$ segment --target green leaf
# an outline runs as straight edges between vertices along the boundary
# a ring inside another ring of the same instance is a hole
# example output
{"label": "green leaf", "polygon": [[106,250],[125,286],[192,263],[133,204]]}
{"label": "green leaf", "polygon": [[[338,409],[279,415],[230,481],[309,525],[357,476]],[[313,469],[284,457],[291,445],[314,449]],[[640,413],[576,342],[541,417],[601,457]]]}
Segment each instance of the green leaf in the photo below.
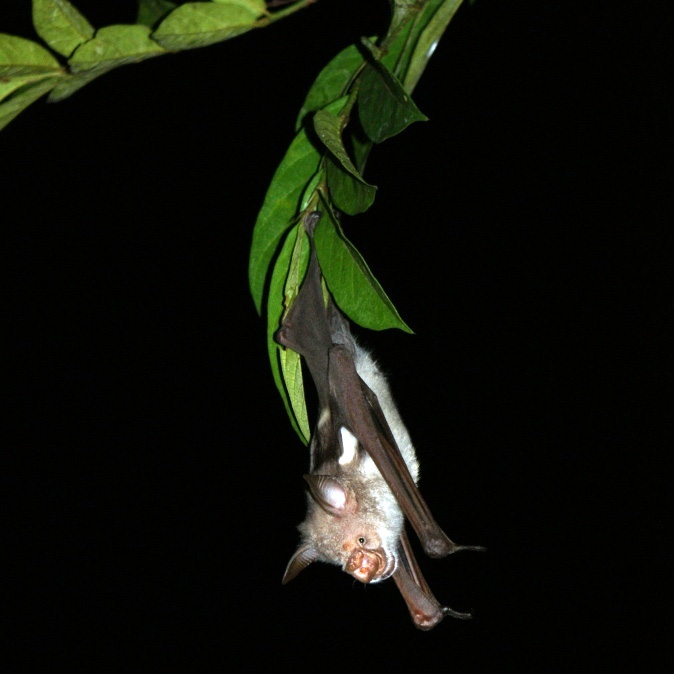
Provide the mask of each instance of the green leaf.
{"label": "green leaf", "polygon": [[296,225],[286,237],[273,269],[267,306],[267,340],[269,356],[274,379],[294,428],[302,440],[307,444],[310,434],[305,403],[301,366],[299,356],[290,350],[284,349],[274,341],[274,335],[280,324],[285,307],[290,304],[285,298],[296,296],[303,272],[307,265],[309,246],[308,239],[302,225]]}
{"label": "green leaf", "polygon": [[7,77],[0,77],[0,102],[15,91],[28,84],[38,82],[48,77],[44,75],[35,75],[31,76]]}
{"label": "green leaf", "polygon": [[299,354],[290,349],[280,348],[279,356],[281,371],[292,413],[290,417],[294,428],[305,445],[309,442],[311,433],[308,418],[305,396],[301,358]]}
{"label": "green leaf", "polygon": [[80,12],[67,0],[33,0],[32,13],[34,27],[39,36],[55,51],[68,58],[78,46],[92,37],[94,33],[94,29]]}
{"label": "green leaf", "polygon": [[42,75],[46,76],[61,75],[63,71],[58,61],[42,46],[30,40],[8,34],[0,33],[0,76]]}
{"label": "green leaf", "polygon": [[[439,39],[447,24],[460,4],[461,0],[427,0],[426,2],[397,7],[394,18],[395,27],[386,42],[384,55],[380,59],[383,64],[403,82],[408,93],[413,90],[433,51],[431,47]],[[408,75],[411,69],[413,74]],[[422,34],[424,39],[420,42]]]}
{"label": "green leaf", "polygon": [[139,0],[139,5],[136,22],[137,23],[152,27],[161,19],[178,6],[176,3],[168,0]]}
{"label": "green leaf", "polygon": [[393,73],[398,75],[405,72],[406,65],[406,61],[409,57],[409,53],[414,42],[414,32],[416,31],[421,14],[427,10],[428,4],[440,2],[442,0],[431,0],[423,7],[419,6],[420,12],[415,9],[408,9],[404,17],[397,17],[405,20],[399,23],[391,35],[387,37],[385,44],[385,53],[379,57],[370,45],[366,44],[367,49],[372,53],[375,60],[379,60]]}
{"label": "green leaf", "polygon": [[[309,440],[310,432],[304,392],[304,388],[300,355],[290,349],[282,348],[280,352],[280,363],[285,385],[296,420],[305,442]],[[284,307],[290,307],[297,296],[308,265],[310,247],[310,243],[304,227],[298,225],[295,240],[284,289]],[[280,315],[270,327],[276,330],[280,325]]]}
{"label": "green leaf", "polygon": [[323,171],[319,168],[310,181],[308,182],[303,191],[300,203],[299,211],[303,212],[308,209],[317,189],[323,178]]}
{"label": "green leaf", "polygon": [[403,320],[355,247],[346,239],[327,202],[323,201],[323,208],[328,217],[323,217],[317,225],[314,235],[314,239],[322,273],[331,292],[340,309],[354,321],[363,327],[376,330],[391,328],[398,328],[410,333],[413,332]]}
{"label": "green leaf", "polygon": [[[310,243],[304,227],[297,226],[296,240],[288,267],[284,290],[284,306],[289,308],[292,304],[297,296],[308,265],[310,248]],[[276,326],[280,328],[280,315]]]}
{"label": "green leaf", "polygon": [[349,215],[356,215],[365,211],[371,206],[374,200],[377,188],[354,177],[352,173],[345,170],[342,165],[337,162],[333,156],[329,155],[326,159],[326,179],[332,200],[340,210]]}
{"label": "green leaf", "polygon": [[401,29],[410,23],[410,20],[414,19],[423,8],[428,4],[429,0],[391,0],[392,10],[392,14],[389,29],[387,34],[387,38],[392,35],[396,35]]}
{"label": "green leaf", "polygon": [[257,0],[233,0],[229,2],[193,2],[179,6],[162,21],[153,35],[154,39],[167,49],[172,50],[186,49],[205,46],[234,37],[256,27],[257,21],[263,13]]}
{"label": "green leaf", "polygon": [[165,53],[164,49],[149,37],[150,27],[134,24],[132,25],[115,25],[104,27],[97,31],[94,38],[78,47],[69,61],[72,72],[76,73],[93,69],[99,69],[101,74],[115,67],[140,61],[144,59]]}
{"label": "green leaf", "polygon": [[62,80],[50,94],[49,101],[54,102],[65,99],[94,79],[119,66],[135,62],[166,53],[162,47],[149,38],[151,28],[141,25],[113,25],[98,30],[94,38],[77,49],[69,61],[73,73]]}
{"label": "green leaf", "polygon": [[336,102],[331,106],[317,112],[314,117],[314,126],[319,137],[332,154],[327,158],[326,169],[326,175],[329,189],[335,205],[349,215],[355,215],[368,209],[374,200],[377,187],[371,185],[364,180],[351,160],[342,141],[342,131],[346,120],[330,111],[330,107],[335,107]]}
{"label": "green leaf", "polygon": [[57,102],[65,99],[87,84],[91,81],[113,69],[115,65],[104,66],[96,67],[73,74],[64,76],[55,88],[51,92],[48,98],[48,102]]}
{"label": "green leaf", "polygon": [[399,133],[415,121],[424,121],[428,118],[420,112],[410,97],[405,91],[399,81],[379,61],[367,66],[361,78],[358,101],[360,121],[364,131],[371,140],[378,143]]}
{"label": "green leaf", "polygon": [[345,124],[346,120],[339,116],[332,113],[328,110],[319,110],[314,117],[314,127],[320,139],[345,169],[347,171],[358,180],[367,185],[366,181],[361,177],[358,171],[352,162],[342,142],[342,131]]}
{"label": "green leaf", "polygon": [[435,11],[432,17],[419,36],[413,51],[407,71],[404,78],[404,86],[407,91],[412,91],[416,85],[436,47],[439,40],[461,4],[463,0],[444,0]]}
{"label": "green leaf", "polygon": [[373,143],[369,140],[360,127],[355,127],[351,132],[347,139],[350,149],[350,154],[354,159],[354,164],[362,174]]}
{"label": "green leaf", "polygon": [[305,187],[318,170],[321,154],[310,141],[305,130],[301,130],[294,138],[273,177],[254,227],[249,263],[249,282],[251,291],[258,313],[261,313],[265,282],[269,266],[284,233],[290,226],[297,213],[299,204]]}
{"label": "green leaf", "polygon": [[12,95],[0,104],[0,130],[6,126],[23,110],[55,86],[59,79],[55,77],[50,77],[29,85],[23,88],[18,90]]}
{"label": "green leaf", "polygon": [[364,57],[356,45],[350,45],[335,56],[321,71],[309,90],[299,113],[296,123],[296,130],[299,130],[308,114],[318,111],[345,94],[352,80],[364,61]]}
{"label": "green leaf", "polygon": [[255,12],[259,15],[266,13],[267,9],[265,0],[212,0],[212,1],[220,4],[233,5],[240,5],[248,8],[253,12]]}

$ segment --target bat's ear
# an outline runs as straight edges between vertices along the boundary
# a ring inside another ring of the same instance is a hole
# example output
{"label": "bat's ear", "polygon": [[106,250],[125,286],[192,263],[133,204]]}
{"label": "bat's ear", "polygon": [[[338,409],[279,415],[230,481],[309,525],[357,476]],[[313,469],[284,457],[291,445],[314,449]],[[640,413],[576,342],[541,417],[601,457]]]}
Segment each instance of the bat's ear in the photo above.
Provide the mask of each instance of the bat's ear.
{"label": "bat's ear", "polygon": [[301,571],[318,558],[316,551],[312,548],[310,544],[305,544],[298,549],[291,558],[287,566],[282,580],[282,584],[286,584],[297,576]]}
{"label": "bat's ear", "polygon": [[340,517],[357,511],[357,501],[351,489],[346,486],[338,479],[332,476],[308,474],[303,477],[309,485],[311,496],[318,505],[329,514],[335,516]]}

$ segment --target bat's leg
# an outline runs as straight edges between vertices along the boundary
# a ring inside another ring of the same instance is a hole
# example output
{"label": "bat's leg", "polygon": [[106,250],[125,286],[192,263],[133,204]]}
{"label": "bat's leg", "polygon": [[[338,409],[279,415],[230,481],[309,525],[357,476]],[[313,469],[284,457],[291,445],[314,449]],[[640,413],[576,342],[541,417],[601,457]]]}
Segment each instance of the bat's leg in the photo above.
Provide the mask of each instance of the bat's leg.
{"label": "bat's leg", "polygon": [[423,630],[429,630],[436,626],[446,615],[461,619],[468,619],[473,616],[469,613],[461,613],[447,607],[443,607],[433,595],[420,570],[405,531],[401,532],[398,554],[399,565],[392,576],[407,606],[416,627]]}

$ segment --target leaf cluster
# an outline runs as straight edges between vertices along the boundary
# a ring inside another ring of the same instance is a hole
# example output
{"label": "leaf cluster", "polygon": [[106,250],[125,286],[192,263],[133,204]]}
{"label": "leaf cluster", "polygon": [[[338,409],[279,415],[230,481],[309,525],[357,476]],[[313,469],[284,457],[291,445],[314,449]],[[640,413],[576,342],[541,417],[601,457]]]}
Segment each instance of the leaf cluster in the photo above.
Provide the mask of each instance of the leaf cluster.
{"label": "leaf cluster", "polygon": [[69,0],[32,0],[32,17],[36,32],[46,45],[18,36],[0,33],[0,130],[33,102],[48,93],[50,102],[63,100],[94,79],[117,67],[177,51],[205,46],[231,38],[256,28],[264,27],[309,5],[314,0],[298,0],[281,9],[270,11],[264,0],[212,0],[179,4],[166,0],[140,0],[136,23],[110,25],[96,30]]}
{"label": "leaf cluster", "polygon": [[[378,191],[362,175],[372,147],[394,136],[416,121],[426,120],[410,96],[438,42],[462,0],[391,0],[391,22],[385,35],[368,38],[339,52],[321,71],[306,96],[296,120],[296,134],[273,177],[255,223],[249,262],[249,286],[259,314],[266,303],[268,350],[274,377],[294,427],[305,442],[310,438],[299,355],[276,344],[273,335],[298,292],[308,262],[309,242],[302,223],[306,214],[318,209],[324,214],[315,231],[315,244],[327,288],[343,312],[359,325],[371,329],[398,328],[411,333],[359,252],[345,236],[339,221],[341,213],[354,216],[370,208]],[[22,37],[0,33],[0,130],[38,98],[49,93],[49,101],[60,101],[113,68],[177,51],[206,46],[273,23],[307,6],[316,0],[291,0],[266,4],[265,0],[210,0],[176,3],[169,0],[140,0],[136,23],[110,25],[96,30],[69,0],[32,0],[33,25],[46,46]]]}
{"label": "leaf cluster", "polygon": [[284,400],[291,422],[305,443],[310,437],[299,356],[275,343],[274,335],[300,288],[309,255],[309,241],[303,225],[305,215],[317,209],[324,214],[315,231],[314,240],[325,283],[340,309],[361,327],[377,330],[396,328],[410,330],[352,242],[347,239],[340,224],[340,214],[357,215],[370,208],[378,189],[366,181],[362,173],[372,147],[403,131],[413,122],[426,120],[410,96],[447,25],[458,8],[462,0],[392,0],[392,19],[387,34],[346,47],[325,66],[308,92],[297,119],[296,134],[273,177],[255,224],[249,263],[249,283],[258,313],[266,306],[268,352],[276,384]]}

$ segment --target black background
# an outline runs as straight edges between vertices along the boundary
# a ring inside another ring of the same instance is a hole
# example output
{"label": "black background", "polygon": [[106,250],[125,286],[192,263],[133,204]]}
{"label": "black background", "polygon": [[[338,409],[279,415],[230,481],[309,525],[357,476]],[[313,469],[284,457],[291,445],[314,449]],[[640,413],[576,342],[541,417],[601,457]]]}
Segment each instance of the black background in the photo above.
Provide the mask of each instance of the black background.
{"label": "black background", "polygon": [[[5,630],[19,656],[9,671],[30,671],[41,662],[100,670],[212,672],[293,667],[338,670],[409,665],[428,671],[571,670],[583,661],[592,671],[621,670],[665,651],[665,627],[656,616],[664,605],[665,495],[671,476],[658,461],[655,433],[667,430],[671,403],[654,391],[669,381],[663,285],[669,282],[672,201],[671,18],[647,3],[479,2],[460,8],[418,87],[414,99],[429,118],[373,151],[367,177],[380,188],[374,207],[344,226],[416,335],[388,332],[367,336],[387,371],[421,459],[422,491],[444,529],[458,542],[486,545],[489,551],[420,562],[436,595],[457,610],[474,610],[473,621],[447,620],[429,634],[415,631],[392,582],[365,588],[330,566],[315,565],[287,587],[279,584],[303,514],[307,453],[290,428],[268,368],[264,332],[247,289],[247,258],[253,223],[270,179],[291,138],[295,115],[316,73],[339,49],[386,24],[387,1],[324,0],[278,25],[220,44],[117,69],[58,104],[36,103],[0,133],[2,228],[9,273],[2,298],[9,330],[9,467],[2,471],[8,499],[4,580],[11,594]],[[76,2],[95,26],[134,21],[134,2]],[[0,11],[0,31],[31,37],[29,2],[13,15]]]}

